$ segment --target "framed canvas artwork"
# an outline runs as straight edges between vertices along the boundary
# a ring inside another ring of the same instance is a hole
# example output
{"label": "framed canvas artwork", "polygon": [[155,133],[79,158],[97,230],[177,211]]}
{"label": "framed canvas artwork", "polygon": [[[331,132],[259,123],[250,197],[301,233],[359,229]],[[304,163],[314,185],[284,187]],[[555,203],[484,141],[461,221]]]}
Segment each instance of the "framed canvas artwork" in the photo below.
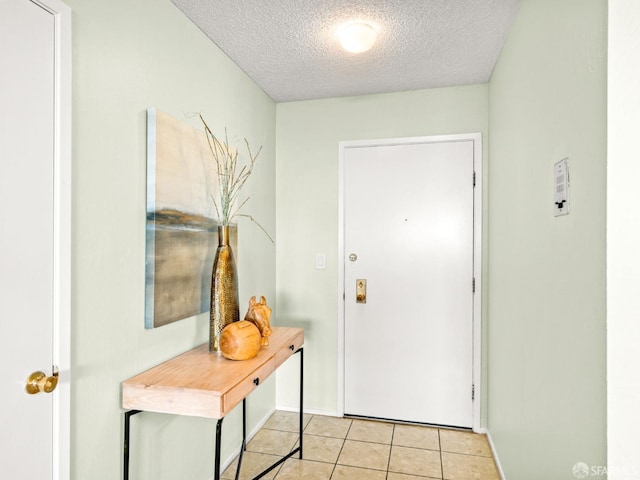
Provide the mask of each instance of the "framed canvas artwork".
{"label": "framed canvas artwork", "polygon": [[[145,311],[145,328],[154,328],[209,311],[212,266],[218,242],[215,209],[211,199],[217,187],[215,168],[204,132],[196,129],[154,108],[147,110],[147,183],[146,228]],[[237,228],[232,225],[230,234],[232,247],[237,260]]]}

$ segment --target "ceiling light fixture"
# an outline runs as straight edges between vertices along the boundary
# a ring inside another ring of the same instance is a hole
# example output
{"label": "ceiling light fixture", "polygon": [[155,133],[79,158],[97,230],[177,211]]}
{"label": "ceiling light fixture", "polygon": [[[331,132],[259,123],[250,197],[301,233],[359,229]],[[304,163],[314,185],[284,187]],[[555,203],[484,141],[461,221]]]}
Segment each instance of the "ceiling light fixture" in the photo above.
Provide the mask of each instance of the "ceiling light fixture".
{"label": "ceiling light fixture", "polygon": [[354,53],[361,53],[370,49],[376,41],[376,32],[372,26],[366,23],[360,22],[353,22],[345,25],[338,29],[337,35],[342,46],[345,50]]}

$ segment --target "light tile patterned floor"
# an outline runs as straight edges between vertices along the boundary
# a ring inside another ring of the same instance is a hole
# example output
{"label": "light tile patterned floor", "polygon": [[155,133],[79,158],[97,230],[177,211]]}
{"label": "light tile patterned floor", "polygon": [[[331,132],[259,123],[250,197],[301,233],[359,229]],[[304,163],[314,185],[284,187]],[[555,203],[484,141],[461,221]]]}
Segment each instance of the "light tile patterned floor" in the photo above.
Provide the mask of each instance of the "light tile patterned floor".
{"label": "light tile patterned floor", "polygon": [[[262,478],[273,480],[415,480],[433,479],[456,480],[500,480],[486,437],[469,432],[418,426],[329,417],[316,415],[304,415],[303,459],[299,460],[296,455]],[[297,446],[298,413],[277,411],[249,443],[243,459],[241,479],[250,479]],[[235,462],[224,473],[222,479],[235,479]]]}

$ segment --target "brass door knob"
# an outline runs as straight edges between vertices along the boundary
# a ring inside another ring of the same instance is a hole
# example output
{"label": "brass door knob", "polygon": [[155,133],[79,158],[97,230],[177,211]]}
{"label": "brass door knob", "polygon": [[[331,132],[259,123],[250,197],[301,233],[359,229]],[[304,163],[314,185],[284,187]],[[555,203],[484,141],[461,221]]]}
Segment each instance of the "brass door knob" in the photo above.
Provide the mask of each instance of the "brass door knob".
{"label": "brass door knob", "polygon": [[55,367],[52,376],[47,376],[43,371],[37,371],[32,373],[27,380],[25,387],[28,394],[32,395],[40,393],[40,392],[49,393],[53,392],[56,388],[58,383],[58,372]]}

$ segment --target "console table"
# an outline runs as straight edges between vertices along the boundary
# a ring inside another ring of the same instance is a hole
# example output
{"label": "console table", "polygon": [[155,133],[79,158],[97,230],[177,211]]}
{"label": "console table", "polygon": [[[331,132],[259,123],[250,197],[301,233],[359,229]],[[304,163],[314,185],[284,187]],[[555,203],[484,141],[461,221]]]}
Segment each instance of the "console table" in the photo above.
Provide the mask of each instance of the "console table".
{"label": "console table", "polygon": [[241,361],[228,360],[220,355],[210,353],[207,343],[158,365],[123,382],[122,387],[122,405],[125,410],[124,417],[124,480],[129,479],[130,431],[130,417],[141,412],[155,412],[218,419],[216,426],[215,461],[215,480],[220,480],[220,455],[222,420],[241,400],[243,404],[243,439],[236,474],[238,480],[241,467],[243,453],[246,448],[246,397],[262,382],[291,356],[296,353],[300,353],[300,379],[299,446],[253,479],[260,478],[297,453],[302,459],[303,419],[303,353],[304,333],[302,328],[272,327],[273,332],[269,339],[269,345],[262,347],[257,356],[252,359]]}

